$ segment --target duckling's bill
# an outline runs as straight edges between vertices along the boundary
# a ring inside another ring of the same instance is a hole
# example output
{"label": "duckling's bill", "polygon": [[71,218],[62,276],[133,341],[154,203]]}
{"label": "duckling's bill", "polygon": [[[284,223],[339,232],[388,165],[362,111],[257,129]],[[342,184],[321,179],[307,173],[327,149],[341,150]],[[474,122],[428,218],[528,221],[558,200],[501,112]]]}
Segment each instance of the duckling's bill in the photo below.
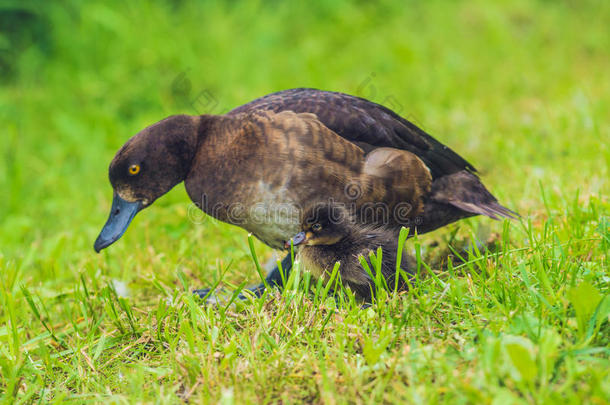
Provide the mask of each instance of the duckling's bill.
{"label": "duckling's bill", "polygon": [[289,249],[292,243],[293,246],[297,246],[299,245],[306,244],[311,237],[314,236],[310,233],[312,232],[307,232],[301,231],[289,240],[285,242],[285,249]]}
{"label": "duckling's bill", "polygon": [[141,201],[130,202],[125,200],[116,193],[114,193],[112,205],[109,217],[107,221],[94,244],[95,251],[99,253],[103,249],[107,247],[116,241],[122,236],[137,213],[144,207]]}

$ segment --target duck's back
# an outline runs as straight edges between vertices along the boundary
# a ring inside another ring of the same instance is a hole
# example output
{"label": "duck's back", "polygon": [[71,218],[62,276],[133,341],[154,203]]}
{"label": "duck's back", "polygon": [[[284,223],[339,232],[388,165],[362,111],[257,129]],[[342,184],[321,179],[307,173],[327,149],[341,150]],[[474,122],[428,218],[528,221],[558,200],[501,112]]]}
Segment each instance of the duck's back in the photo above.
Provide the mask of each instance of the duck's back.
{"label": "duck's back", "polygon": [[273,93],[256,99],[229,112],[230,115],[259,110],[274,111],[276,112],[290,110],[298,113],[303,112],[315,114],[318,120],[335,133],[351,142],[358,144],[367,152],[377,147],[388,147],[410,151],[422,159],[430,169],[434,178],[458,172],[462,170],[476,171],[473,166],[455,152],[412,123],[385,107],[365,99],[338,92],[325,91],[307,88],[296,88]]}

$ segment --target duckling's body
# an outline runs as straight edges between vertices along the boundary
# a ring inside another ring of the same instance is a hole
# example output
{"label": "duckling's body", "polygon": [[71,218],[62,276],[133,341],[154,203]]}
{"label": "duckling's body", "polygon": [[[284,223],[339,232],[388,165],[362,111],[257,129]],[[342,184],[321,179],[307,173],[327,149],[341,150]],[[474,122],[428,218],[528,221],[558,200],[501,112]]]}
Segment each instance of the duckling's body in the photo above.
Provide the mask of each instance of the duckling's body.
{"label": "duckling's body", "polygon": [[[312,209],[306,212],[304,218],[309,218],[302,221],[302,231],[293,238],[294,243],[297,249],[297,258],[302,265],[304,269],[312,273],[314,277],[328,279],[336,263],[339,263],[339,274],[344,285],[348,286],[362,299],[370,301],[376,289],[374,280],[371,276],[375,277],[375,267],[371,262],[369,254],[373,251],[376,255],[379,247],[382,251],[380,271],[386,286],[393,290],[395,286],[400,290],[405,289],[407,285],[406,279],[412,268],[411,258],[403,252],[400,267],[402,271],[396,284],[398,243],[399,232],[391,228],[377,225],[369,225],[358,223],[357,219],[349,214],[347,209],[343,206],[321,204],[316,209],[316,213],[312,215]],[[359,258],[364,258],[368,264],[371,274],[363,268]],[[336,215],[328,215],[334,209]]]}

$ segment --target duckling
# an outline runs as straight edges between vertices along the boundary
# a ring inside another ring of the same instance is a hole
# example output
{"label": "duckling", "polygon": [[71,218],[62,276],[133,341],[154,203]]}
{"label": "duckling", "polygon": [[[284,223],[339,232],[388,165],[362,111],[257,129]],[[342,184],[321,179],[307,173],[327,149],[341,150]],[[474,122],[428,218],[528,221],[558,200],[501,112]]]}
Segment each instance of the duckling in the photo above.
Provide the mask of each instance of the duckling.
{"label": "duckling", "polygon": [[[339,263],[339,272],[342,283],[347,286],[361,299],[370,303],[377,288],[373,279],[375,270],[369,256],[370,252],[377,253],[378,247],[382,250],[380,271],[387,287],[391,290],[398,286],[398,290],[405,290],[408,285],[406,278],[410,274],[413,267],[412,258],[403,251],[401,263],[402,272],[396,284],[398,244],[399,233],[394,229],[388,227],[358,223],[355,216],[343,205],[321,203],[304,212],[302,230],[287,242],[285,247],[290,248],[291,244],[295,247],[297,258],[306,270],[312,273],[315,277],[328,279],[336,263]],[[364,258],[369,266],[369,272],[362,265],[359,258]]]}
{"label": "duckling", "polygon": [[[188,195],[198,208],[219,220],[242,227],[273,248],[282,249],[285,241],[298,232],[300,210],[325,196],[341,203],[352,204],[362,217],[360,222],[372,224],[382,222],[394,230],[407,225],[412,232],[425,233],[466,217],[482,214],[492,218],[511,217],[517,215],[501,205],[480,181],[473,166],[453,151],[411,123],[385,107],[347,94],[309,89],[293,89],[272,94],[253,101],[223,115],[171,116],[140,131],[121,147],[110,164],[109,179],[113,189],[112,207],[107,221],[95,242],[94,249],[98,252],[116,242],[124,233],[135,215],[183,181]],[[281,284],[281,278],[277,267],[268,275],[268,284]],[[377,215],[379,206],[386,211],[382,219]]]}

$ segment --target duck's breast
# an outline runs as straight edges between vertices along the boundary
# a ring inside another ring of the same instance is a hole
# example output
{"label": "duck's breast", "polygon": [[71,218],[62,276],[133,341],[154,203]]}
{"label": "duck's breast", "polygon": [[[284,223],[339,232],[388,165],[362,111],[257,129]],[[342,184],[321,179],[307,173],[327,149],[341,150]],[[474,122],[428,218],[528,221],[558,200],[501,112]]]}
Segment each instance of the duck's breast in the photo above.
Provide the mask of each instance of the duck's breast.
{"label": "duck's breast", "polygon": [[260,180],[256,183],[253,191],[257,198],[246,207],[247,212],[244,218],[243,227],[269,246],[280,249],[284,247],[284,243],[300,231],[301,208],[292,191],[284,184],[278,186],[267,183],[263,180]]}

